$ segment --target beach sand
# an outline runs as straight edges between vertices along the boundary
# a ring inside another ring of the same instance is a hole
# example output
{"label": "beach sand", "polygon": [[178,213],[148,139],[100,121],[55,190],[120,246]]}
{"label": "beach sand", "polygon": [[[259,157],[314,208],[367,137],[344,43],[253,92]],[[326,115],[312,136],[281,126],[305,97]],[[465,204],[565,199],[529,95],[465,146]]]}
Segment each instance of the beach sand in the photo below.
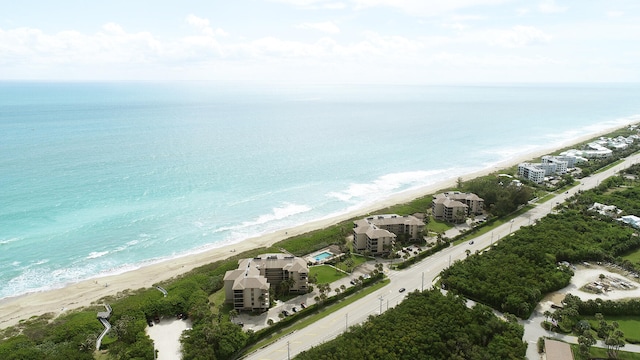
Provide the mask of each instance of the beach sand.
{"label": "beach sand", "polygon": [[[229,257],[254,248],[269,246],[283,239],[330,226],[342,221],[358,216],[362,216],[393,205],[405,203],[417,198],[455,187],[457,177],[418,189],[404,192],[371,205],[340,216],[312,222],[296,227],[279,231],[204,252],[173,259],[139,268],[125,273],[78,282],[62,288],[15,297],[0,299],[0,328],[5,328],[16,324],[21,320],[47,313],[59,314],[70,309],[88,306],[105,296],[111,296],[128,289],[148,288],[154,284],[177,276],[200,266]],[[462,176],[464,181],[493,173],[525,161],[529,161],[573,144],[577,144],[627,126],[627,125],[610,128],[559,144],[556,146],[531,153],[497,164],[490,168]]]}

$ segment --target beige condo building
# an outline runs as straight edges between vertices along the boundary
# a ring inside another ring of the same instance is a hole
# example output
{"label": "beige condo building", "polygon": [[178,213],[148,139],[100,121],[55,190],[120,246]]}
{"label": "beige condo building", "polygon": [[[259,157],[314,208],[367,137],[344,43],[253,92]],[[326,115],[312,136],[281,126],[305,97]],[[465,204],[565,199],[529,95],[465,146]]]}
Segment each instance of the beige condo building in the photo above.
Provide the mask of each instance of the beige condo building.
{"label": "beige condo building", "polygon": [[442,220],[449,222],[461,222],[465,220],[468,215],[479,215],[483,213],[484,207],[484,200],[473,193],[465,193],[454,191],[456,192],[447,192],[434,195],[432,203],[432,214],[435,219]]}
{"label": "beige condo building", "polygon": [[406,236],[410,240],[416,240],[421,239],[425,224],[417,218],[411,215],[401,216],[394,214],[387,214],[368,217],[360,220],[354,221],[353,240],[354,250],[360,252],[368,252],[374,256],[389,253],[397,237],[402,235]]}
{"label": "beige condo building", "polygon": [[241,259],[236,270],[227,271],[224,277],[225,302],[233,304],[234,309],[240,311],[265,311],[269,309],[269,288],[278,286],[284,281],[293,280],[289,289],[293,292],[303,293],[308,290],[308,267],[304,259],[289,255],[280,254],[265,254],[249,259]]}

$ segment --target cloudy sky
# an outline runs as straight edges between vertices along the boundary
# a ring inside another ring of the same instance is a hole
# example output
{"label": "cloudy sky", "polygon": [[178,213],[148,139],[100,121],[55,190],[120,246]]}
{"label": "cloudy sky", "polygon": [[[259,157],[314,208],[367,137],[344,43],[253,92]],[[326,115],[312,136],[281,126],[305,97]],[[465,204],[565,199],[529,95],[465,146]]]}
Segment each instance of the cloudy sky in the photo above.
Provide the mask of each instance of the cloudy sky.
{"label": "cloudy sky", "polygon": [[249,82],[316,83],[368,83],[411,84],[501,82],[640,82],[640,0],[239,0],[57,0],[19,0],[0,3],[0,80],[207,80]]}

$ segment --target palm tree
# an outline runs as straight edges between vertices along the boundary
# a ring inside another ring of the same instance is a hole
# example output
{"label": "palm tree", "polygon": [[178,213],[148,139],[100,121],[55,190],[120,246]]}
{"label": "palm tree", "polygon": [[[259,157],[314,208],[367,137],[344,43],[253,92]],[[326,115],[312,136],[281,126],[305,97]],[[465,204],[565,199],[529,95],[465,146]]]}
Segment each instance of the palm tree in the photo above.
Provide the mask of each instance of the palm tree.
{"label": "palm tree", "polygon": [[228,316],[229,314],[229,319],[232,320],[234,319],[239,315],[237,310],[235,309],[233,309],[229,311]]}

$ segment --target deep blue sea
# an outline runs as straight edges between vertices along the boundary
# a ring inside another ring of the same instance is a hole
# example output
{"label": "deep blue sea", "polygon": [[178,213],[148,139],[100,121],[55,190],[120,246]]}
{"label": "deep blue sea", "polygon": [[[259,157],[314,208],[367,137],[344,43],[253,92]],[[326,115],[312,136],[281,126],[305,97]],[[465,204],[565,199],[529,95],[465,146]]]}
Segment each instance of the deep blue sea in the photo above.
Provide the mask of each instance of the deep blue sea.
{"label": "deep blue sea", "polygon": [[146,264],[211,248],[356,209],[399,192],[467,174],[523,154],[615,126],[640,121],[640,85],[364,86],[258,86],[205,83],[74,83],[0,82],[0,298],[39,291],[90,278],[125,271]]}

